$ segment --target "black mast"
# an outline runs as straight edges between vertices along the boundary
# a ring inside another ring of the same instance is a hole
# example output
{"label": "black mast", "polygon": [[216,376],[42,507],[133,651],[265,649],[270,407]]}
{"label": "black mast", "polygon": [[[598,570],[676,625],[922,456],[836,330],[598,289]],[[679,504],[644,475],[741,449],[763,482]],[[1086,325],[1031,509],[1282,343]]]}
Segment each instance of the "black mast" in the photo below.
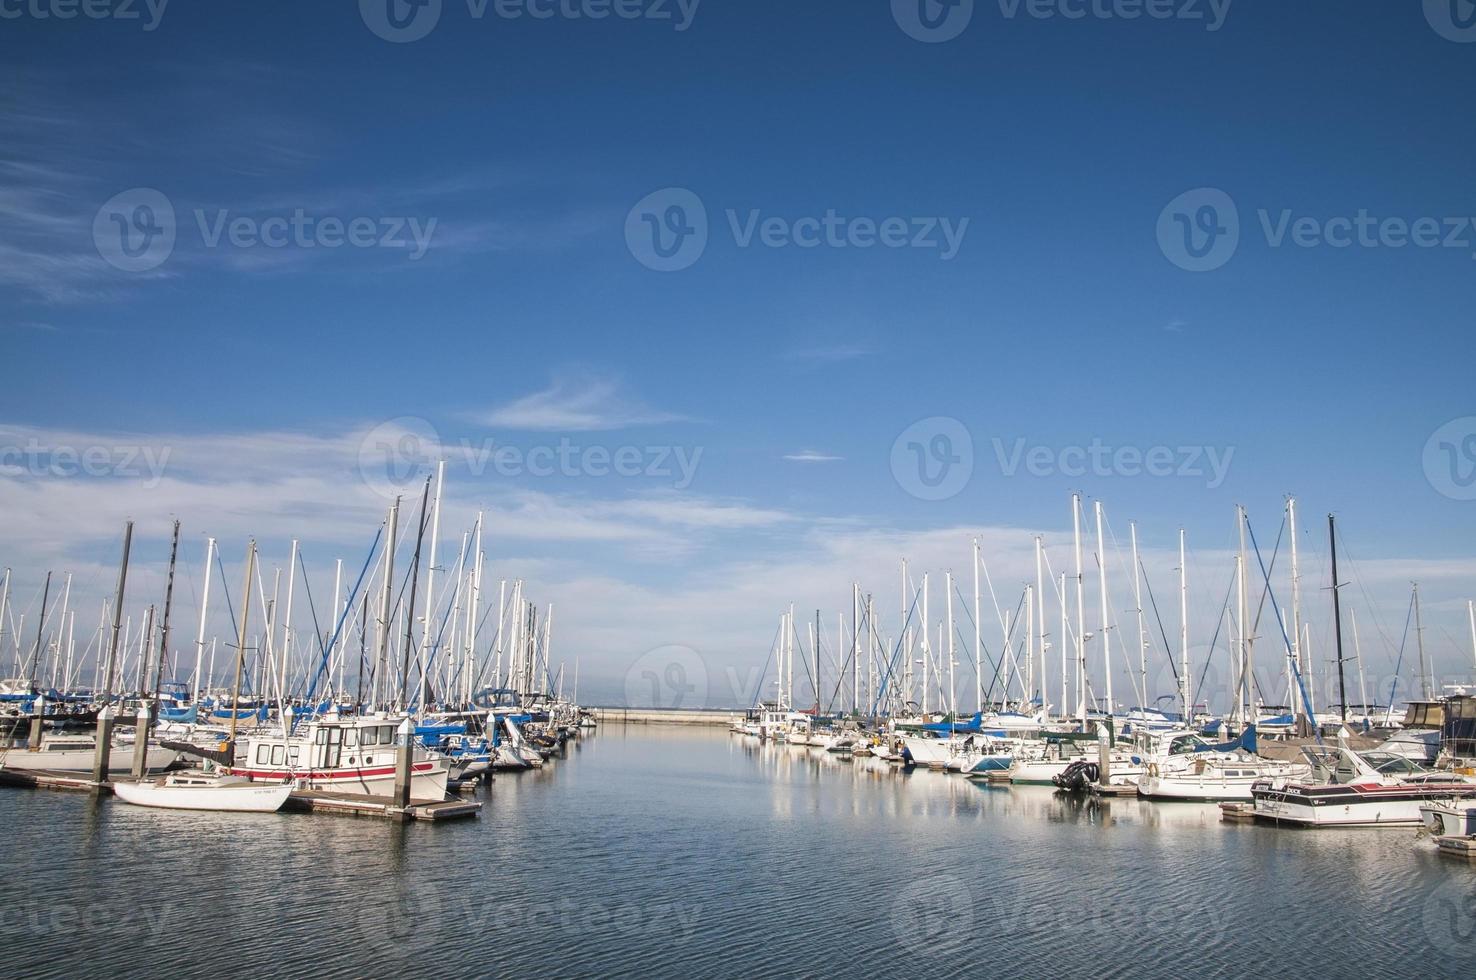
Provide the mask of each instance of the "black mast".
{"label": "black mast", "polygon": [[1341,720],[1347,722],[1346,690],[1341,627],[1340,599],[1339,592],[1340,584],[1338,580],[1335,526],[1334,516],[1330,512],[1328,519],[1330,545],[1336,652],[1339,686]]}

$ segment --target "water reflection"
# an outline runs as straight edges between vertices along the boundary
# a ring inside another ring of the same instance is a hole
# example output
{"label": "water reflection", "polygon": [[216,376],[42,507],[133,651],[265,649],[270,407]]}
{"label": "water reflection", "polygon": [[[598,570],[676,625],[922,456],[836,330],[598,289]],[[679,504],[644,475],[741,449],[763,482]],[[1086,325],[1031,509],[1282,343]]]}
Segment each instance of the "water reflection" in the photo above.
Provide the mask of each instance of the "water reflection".
{"label": "water reflection", "polygon": [[922,970],[943,976],[996,972],[1171,975],[1259,970],[1371,973],[1402,970],[1415,950],[1426,973],[1470,975],[1472,870],[1442,861],[1406,831],[1301,832],[1220,823],[1215,806],[1065,796],[1043,786],[1011,787],[708,731],[634,726],[602,730],[535,772],[504,774],[477,793],[487,806],[477,821],[431,826],[317,815],[216,815],[150,811],[66,794],[0,792],[11,858],[0,884],[0,932],[9,975],[309,972],[320,977],[463,971],[502,975],[891,975]]}

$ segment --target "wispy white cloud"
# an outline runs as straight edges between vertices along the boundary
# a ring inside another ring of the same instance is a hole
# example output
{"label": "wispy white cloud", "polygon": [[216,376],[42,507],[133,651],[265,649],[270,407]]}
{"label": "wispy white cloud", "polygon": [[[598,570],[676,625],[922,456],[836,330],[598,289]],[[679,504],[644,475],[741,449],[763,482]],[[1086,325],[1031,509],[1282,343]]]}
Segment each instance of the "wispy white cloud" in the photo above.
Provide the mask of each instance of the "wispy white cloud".
{"label": "wispy white cloud", "polygon": [[630,392],[615,377],[589,372],[558,375],[547,388],[475,416],[476,421],[489,426],[525,431],[603,431],[689,420],[686,416],[652,408]]}
{"label": "wispy white cloud", "polygon": [[787,461],[805,463],[820,463],[842,461],[844,457],[809,449],[805,449],[784,455],[780,458]]}
{"label": "wispy white cloud", "polygon": [[873,355],[877,352],[873,346],[859,343],[841,343],[843,344],[823,345],[793,349],[786,352],[784,356],[790,360],[816,362],[839,362],[858,359]]}

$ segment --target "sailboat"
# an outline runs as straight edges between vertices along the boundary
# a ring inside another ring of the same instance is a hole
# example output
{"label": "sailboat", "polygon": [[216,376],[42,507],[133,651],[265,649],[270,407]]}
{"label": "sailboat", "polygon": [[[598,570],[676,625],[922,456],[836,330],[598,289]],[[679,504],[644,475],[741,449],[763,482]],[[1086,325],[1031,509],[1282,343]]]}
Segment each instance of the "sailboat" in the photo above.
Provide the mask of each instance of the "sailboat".
{"label": "sailboat", "polygon": [[114,793],[120,799],[130,804],[157,808],[208,811],[271,813],[279,810],[286,802],[294,787],[291,781],[275,784],[256,782],[241,777],[195,770],[168,774],[158,779],[135,782],[119,781],[114,784]]}

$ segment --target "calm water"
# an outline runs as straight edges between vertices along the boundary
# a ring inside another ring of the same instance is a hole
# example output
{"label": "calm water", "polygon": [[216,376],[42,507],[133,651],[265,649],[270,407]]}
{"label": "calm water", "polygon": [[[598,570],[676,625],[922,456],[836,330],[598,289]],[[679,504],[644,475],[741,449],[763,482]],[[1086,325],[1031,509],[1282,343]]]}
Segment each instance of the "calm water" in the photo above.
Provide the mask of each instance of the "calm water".
{"label": "calm water", "polygon": [[1262,971],[1294,976],[1409,974],[1469,977],[1476,962],[1476,869],[1442,859],[1411,831],[1298,831],[1221,824],[1214,806],[1070,801],[1042,788],[991,788],[929,771],[900,776],[871,761],[841,762],[815,750],[765,746],[724,733],[634,727],[604,729],[541,772],[498,777],[480,820],[435,826],[303,815],[229,817],[166,813],[57,793],[0,789],[0,817],[9,832],[5,875],[0,880],[0,973],[11,976],[262,974],[269,970],[346,977],[462,971],[501,976],[684,976],[969,975],[1194,976]]}

